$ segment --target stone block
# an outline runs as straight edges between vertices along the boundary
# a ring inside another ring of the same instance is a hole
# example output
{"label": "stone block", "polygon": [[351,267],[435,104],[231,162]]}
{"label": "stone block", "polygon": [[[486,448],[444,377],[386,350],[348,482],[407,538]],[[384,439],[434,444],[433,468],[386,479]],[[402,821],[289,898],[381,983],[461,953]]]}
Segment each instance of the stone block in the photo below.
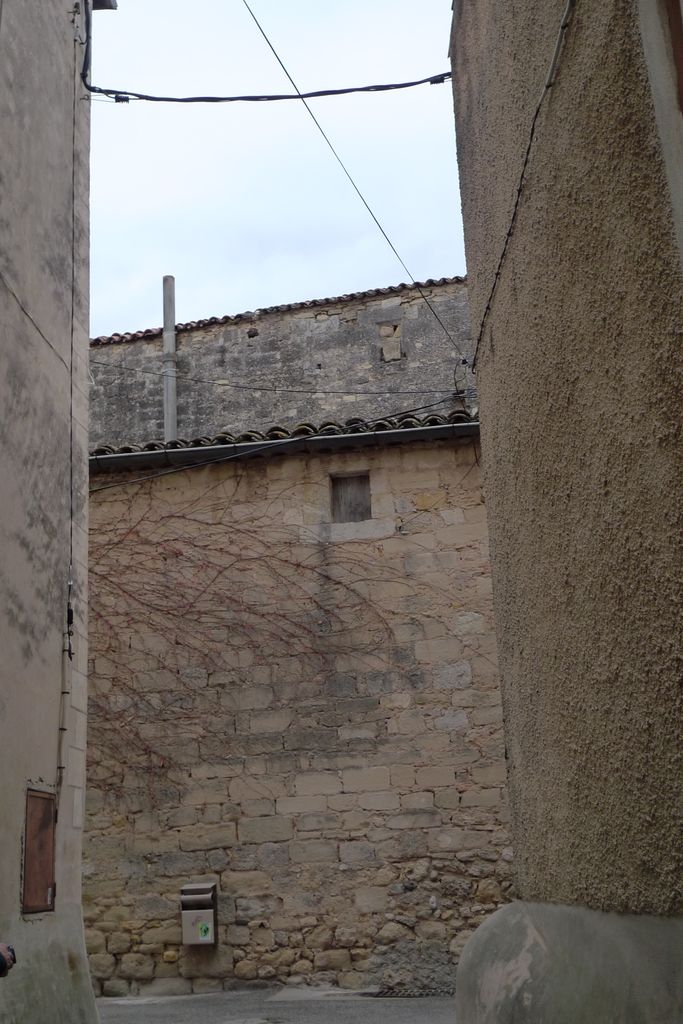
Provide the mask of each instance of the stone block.
{"label": "stone block", "polygon": [[236,979],[248,981],[256,979],[258,976],[258,964],[254,961],[246,959],[243,959],[234,964],[234,975]]}
{"label": "stone block", "polygon": [[416,769],[416,785],[421,789],[430,789],[454,786],[455,782],[455,769],[444,766],[435,766]]}
{"label": "stone block", "polygon": [[408,939],[414,939],[411,929],[400,923],[395,921],[390,921],[383,926],[378,933],[376,938],[379,943],[387,945]]}
{"label": "stone block", "polygon": [[130,934],[119,932],[112,932],[107,939],[107,948],[109,953],[114,954],[121,954],[129,951],[131,947],[131,939]]}
{"label": "stone block", "polygon": [[368,979],[366,974],[360,971],[341,972],[338,976],[337,982],[340,988],[355,991],[362,991],[368,986]]}
{"label": "stone block", "polygon": [[85,940],[86,950],[88,954],[104,953],[106,950],[106,938],[103,933],[92,929],[85,929]]}
{"label": "stone block", "polygon": [[339,812],[349,811],[358,806],[358,799],[356,794],[339,794],[327,797],[327,803],[330,809]]}
{"label": "stone block", "polygon": [[271,892],[273,885],[272,878],[263,871],[225,871],[221,877],[221,886],[224,893],[237,896],[265,895]]}
{"label": "stone block", "polygon": [[429,791],[412,793],[401,796],[400,801],[401,808],[405,810],[430,809],[434,807],[434,793]]}
{"label": "stone block", "polygon": [[464,650],[462,642],[457,637],[444,637],[417,641],[414,648],[416,660],[421,663],[436,665],[446,662],[461,660]]}
{"label": "stone block", "polygon": [[339,858],[337,843],[323,840],[312,839],[308,840],[295,840],[289,843],[289,852],[292,863],[327,863],[336,862]]}
{"label": "stone block", "polygon": [[397,793],[390,791],[378,791],[367,793],[361,793],[358,799],[360,807],[367,810],[394,810],[400,808],[400,799]]}
{"label": "stone block", "polygon": [[386,888],[375,886],[361,886],[356,890],[354,898],[355,907],[360,914],[375,913],[381,912],[385,910],[388,904],[388,893]]}
{"label": "stone block", "polygon": [[466,791],[462,794],[461,805],[464,807],[497,807],[501,802],[501,789],[493,788],[479,791],[473,790]]}
{"label": "stone block", "polygon": [[257,848],[255,860],[259,868],[266,871],[272,871],[286,866],[289,862],[289,852],[286,843],[266,843]]}
{"label": "stone block", "polygon": [[294,833],[293,822],[290,817],[274,816],[251,819],[244,819],[239,822],[239,838],[241,843],[264,843],[285,841],[291,839]]}
{"label": "stone block", "polygon": [[129,994],[130,985],[127,980],[119,978],[113,978],[104,982],[102,989],[103,995],[107,997],[120,998],[125,997]]}
{"label": "stone block", "polygon": [[493,786],[505,784],[506,778],[506,772],[504,763],[487,766],[474,766],[471,773],[473,781],[479,785],[488,786]]}
{"label": "stone block", "polygon": [[118,968],[118,974],[124,978],[134,980],[147,980],[153,978],[155,966],[154,960],[149,956],[144,955],[140,953],[128,953],[122,955],[119,961]]}
{"label": "stone block", "polygon": [[388,862],[399,862],[425,856],[428,852],[427,841],[427,833],[407,831],[409,832],[399,833],[389,839],[379,842],[377,848],[378,858]]}
{"label": "stone block", "polygon": [[251,712],[249,723],[249,730],[253,733],[283,733],[288,730],[293,718],[293,712],[282,710]]}
{"label": "stone block", "polygon": [[153,944],[180,944],[182,940],[182,933],[180,925],[174,924],[168,924],[160,927],[148,929],[142,933],[142,942]]}
{"label": "stone block", "polygon": [[295,788],[297,795],[301,796],[310,795],[320,795],[341,793],[342,789],[342,781],[336,773],[328,772],[312,772],[305,774],[297,775],[295,779]]}
{"label": "stone block", "polygon": [[[234,686],[221,692],[220,697],[221,702],[227,709],[236,711],[265,709],[269,707],[273,699],[273,689],[269,686],[255,686],[249,685],[241,687]],[[213,686],[213,678],[211,681]]]}
{"label": "stone block", "polygon": [[445,922],[436,920],[427,920],[418,921],[415,927],[415,932],[421,939],[435,941],[442,941],[446,938],[447,932],[447,926]]}
{"label": "stone block", "polygon": [[316,953],[314,959],[314,966],[316,971],[348,971],[351,967],[351,957],[348,949],[331,949],[327,950],[322,950]]}
{"label": "stone block", "polygon": [[454,810],[460,806],[461,798],[461,794],[453,787],[444,789],[434,791],[434,802],[437,807],[441,808]]}
{"label": "stone block", "polygon": [[219,946],[217,947],[184,947],[179,962],[180,975],[184,978],[227,978],[233,974],[233,955],[231,949]]}
{"label": "stone block", "polygon": [[116,965],[116,961],[113,955],[105,953],[98,953],[88,956],[90,972],[94,978],[102,980],[111,978],[114,972]]}
{"label": "stone block", "polygon": [[237,832],[235,823],[229,822],[221,825],[190,828],[186,828],[179,831],[179,843],[181,851],[191,852],[225,848],[233,846],[237,840]]}
{"label": "stone block", "polygon": [[[135,914],[144,921],[165,921],[170,918],[174,918],[178,911],[178,902],[153,893],[145,896],[139,896],[135,901]],[[129,917],[131,913],[130,908],[120,907]]]}
{"label": "stone block", "polygon": [[307,948],[317,950],[328,950],[333,944],[333,933],[330,927],[324,926],[318,926],[306,935],[305,939]]}
{"label": "stone block", "polygon": [[309,959],[302,958],[292,965],[289,972],[293,975],[307,975],[312,973],[313,969],[313,964]]}
{"label": "stone block", "polygon": [[367,864],[376,861],[376,851],[372,844],[359,840],[361,841],[341,842],[339,845],[339,857],[342,863],[351,864]]}
{"label": "stone block", "polygon": [[[230,799],[234,802],[241,805],[248,801],[267,799],[272,800],[284,796],[286,792],[284,781],[274,776],[266,776],[259,774],[250,774],[232,779],[229,786]],[[255,759],[249,760],[249,766],[253,768]]]}
{"label": "stone block", "polygon": [[222,804],[226,803],[228,795],[226,782],[222,780],[218,780],[214,782],[208,782],[201,786],[192,788],[183,793],[182,799],[184,804],[195,807],[207,804]]}
{"label": "stone block", "polygon": [[139,989],[139,996],[148,998],[155,997],[159,998],[173,996],[183,996],[190,995],[193,989],[191,981],[183,978],[155,978],[154,980],[146,982],[141,982]]}
{"label": "stone block", "polygon": [[286,750],[311,751],[331,751],[336,749],[338,742],[336,729],[330,728],[304,729],[290,729],[284,735],[284,745]]}
{"label": "stone block", "polygon": [[451,710],[445,714],[435,718],[434,723],[436,729],[441,731],[454,732],[466,732],[469,727],[469,721],[467,713],[462,710]]}
{"label": "stone block", "polygon": [[462,660],[456,662],[438,665],[434,667],[432,678],[433,684],[436,689],[452,691],[468,689],[472,683],[472,667],[469,661]]}
{"label": "stone block", "polygon": [[481,848],[487,846],[490,840],[490,833],[466,830],[457,828],[441,828],[430,831],[428,838],[429,850],[435,853],[466,851]]}
{"label": "stone block", "polygon": [[244,800],[241,805],[242,814],[248,818],[264,816],[271,816],[275,814],[276,805],[275,801],[267,799],[262,799],[258,800]]}
{"label": "stone block", "polygon": [[406,765],[397,765],[390,768],[391,782],[392,787],[401,790],[411,789],[415,783],[415,770],[412,766]]}
{"label": "stone block", "polygon": [[432,829],[442,824],[442,814],[436,809],[419,809],[407,810],[401,814],[389,817],[386,822],[387,827],[391,829],[420,829],[425,828]]}
{"label": "stone block", "polygon": [[308,796],[284,797],[278,798],[276,805],[277,813],[287,815],[313,813],[326,811],[327,807],[327,801],[325,795],[310,795]]}
{"label": "stone block", "polygon": [[501,705],[500,706],[484,707],[475,709],[472,713],[472,721],[474,725],[495,725],[502,724],[503,720],[503,713]]}
{"label": "stone block", "polygon": [[390,775],[388,767],[370,767],[368,768],[352,768],[344,769],[342,773],[344,792],[365,792],[386,790],[390,789]]}
{"label": "stone block", "polygon": [[274,935],[272,929],[262,926],[258,926],[250,929],[250,942],[253,947],[260,949],[271,949],[274,945]]}
{"label": "stone block", "polygon": [[241,924],[260,919],[268,919],[272,914],[277,912],[280,906],[280,900],[275,896],[266,896],[257,897],[236,897],[236,915],[237,923]]}
{"label": "stone block", "polygon": [[332,812],[301,815],[297,820],[297,832],[301,833],[310,832],[320,832],[334,829],[338,827],[339,821],[338,816]]}
{"label": "stone block", "polygon": [[191,981],[192,992],[194,995],[209,994],[223,992],[223,978],[212,979],[196,978]]}

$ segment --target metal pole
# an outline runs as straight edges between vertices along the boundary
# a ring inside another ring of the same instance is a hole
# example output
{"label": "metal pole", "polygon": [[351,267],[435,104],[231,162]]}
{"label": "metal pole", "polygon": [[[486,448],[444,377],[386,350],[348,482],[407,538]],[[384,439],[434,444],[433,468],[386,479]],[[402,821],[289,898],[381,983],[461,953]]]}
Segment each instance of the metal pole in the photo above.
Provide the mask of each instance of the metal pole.
{"label": "metal pole", "polygon": [[176,348],[175,315],[175,278],[169,275],[163,277],[163,308],[164,318],[163,341],[163,379],[164,393],[163,398],[164,420],[164,439],[166,443],[177,440],[177,401],[176,378],[177,361]]}

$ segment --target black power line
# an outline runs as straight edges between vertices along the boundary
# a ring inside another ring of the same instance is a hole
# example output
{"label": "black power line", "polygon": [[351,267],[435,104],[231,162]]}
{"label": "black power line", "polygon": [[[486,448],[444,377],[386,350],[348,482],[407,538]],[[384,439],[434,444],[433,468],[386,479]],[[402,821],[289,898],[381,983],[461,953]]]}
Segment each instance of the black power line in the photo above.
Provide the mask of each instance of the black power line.
{"label": "black power line", "polygon": [[[83,85],[89,93],[106,97],[120,103],[126,103],[130,100],[161,103],[200,104],[217,104],[243,102],[275,102],[329,97],[363,93],[376,93],[408,89],[423,85],[442,85],[452,77],[452,73],[448,71],[411,81],[396,83],[373,84],[364,86],[318,90],[301,94],[298,90],[292,94],[254,94],[219,96],[213,95],[187,96],[164,96],[139,92],[131,90],[96,86],[90,83],[92,20],[92,0],[85,0],[86,27],[85,56],[81,74]],[[0,0],[0,18],[4,1]]]}
{"label": "black power line", "polygon": [[568,0],[561,21],[552,60],[541,95],[534,110],[522,167],[517,186],[512,213],[502,249],[477,334],[472,367],[475,368],[480,345],[482,341],[486,325],[493,303],[517,220],[523,190],[537,128],[538,121],[544,102],[555,82],[566,33],[571,20],[576,0]]}
{"label": "black power line", "polygon": [[[282,387],[195,377],[188,375],[176,374],[177,380],[206,385],[210,385],[235,390],[255,391],[284,394],[339,395],[378,397],[398,395],[442,395],[452,393],[453,387],[446,386],[435,389],[417,389],[372,391],[334,390],[311,388]],[[119,370],[126,372],[165,377],[164,371],[153,370],[140,367],[135,367],[120,363],[109,363],[103,360],[91,359],[89,364],[104,367],[112,371]]]}
{"label": "black power line", "polygon": [[118,103],[126,103],[132,100],[157,103],[186,104],[221,104],[245,102],[250,103],[261,103],[297,100],[349,95],[363,93],[377,93],[408,89],[427,84],[434,85],[443,84],[451,78],[451,71],[413,81],[311,91],[304,94],[253,94],[222,96],[205,95],[195,96],[165,96],[141,93],[135,91],[93,86],[86,82],[86,87],[91,93],[106,97]]}
{"label": "black power line", "polygon": [[[327,436],[319,433],[308,435],[304,438],[297,436],[276,440],[264,441],[260,447],[251,447],[247,453],[242,451],[221,456],[194,464],[186,465],[160,471],[132,479],[123,479],[95,487],[90,488],[89,493],[92,494],[118,487],[134,485],[177,473],[190,471],[194,469],[241,459],[265,451],[271,452],[274,450],[302,444],[302,440],[309,440],[315,437]],[[446,398],[421,406],[402,410],[384,415],[380,419],[398,419],[402,417],[432,409],[445,404],[452,399]],[[372,420],[362,420],[363,424],[368,427]]]}
{"label": "black power line", "polygon": [[[258,102],[274,100],[297,99],[301,101],[348,180],[391,250],[459,356],[462,366],[469,366],[470,362],[456,341],[420,285],[411,272],[366,199],[309,105],[307,99],[331,95],[340,95],[359,92],[376,92],[407,88],[425,84],[443,84],[452,76],[450,71],[412,82],[368,86],[337,90],[321,90],[303,94],[285,66],[248,3],[243,0],[244,5],[296,93],[265,96],[216,97],[159,97],[123,90],[108,89],[91,85],[90,80],[92,45],[92,9],[91,0],[84,0],[86,23],[86,34],[84,56],[81,77],[84,86],[89,93],[107,96],[121,102],[131,99],[146,100],[154,102],[218,102],[251,101]],[[456,389],[460,390],[458,383],[456,370]]]}
{"label": "black power line", "polygon": [[397,259],[444,332],[446,336],[460,356],[462,365],[469,365],[469,361],[464,354],[404,261],[341,158],[307,101],[306,94],[302,93],[281,59],[250,6],[247,0],[242,1],[263,38],[306,109],[313,122],[359,198]]}

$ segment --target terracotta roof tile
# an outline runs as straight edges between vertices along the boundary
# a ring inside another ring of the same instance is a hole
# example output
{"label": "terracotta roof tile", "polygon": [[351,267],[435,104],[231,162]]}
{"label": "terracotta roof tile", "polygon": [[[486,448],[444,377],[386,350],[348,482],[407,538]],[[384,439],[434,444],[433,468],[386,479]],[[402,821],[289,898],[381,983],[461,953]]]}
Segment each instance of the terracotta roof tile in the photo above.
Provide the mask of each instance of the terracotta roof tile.
{"label": "terracotta roof tile", "polygon": [[328,421],[317,427],[310,423],[300,423],[290,429],[276,424],[264,432],[250,430],[237,434],[224,431],[212,437],[205,436],[165,443],[159,440],[151,440],[143,444],[131,444],[116,446],[100,445],[91,452],[91,456],[99,456],[159,451],[171,449],[210,447],[262,441],[275,441],[298,438],[338,435],[350,435],[358,433],[373,433],[391,430],[408,430],[421,427],[442,426],[457,423],[470,422],[471,418],[462,407],[447,414],[434,413],[421,417],[411,414],[398,417],[386,417],[368,421],[357,418],[349,419],[343,423]]}
{"label": "terracotta roof tile", "polygon": [[[216,326],[255,321],[268,314],[300,310],[400,293],[407,291],[456,283],[466,284],[466,277],[454,276],[413,283],[406,283],[337,296],[279,305],[236,314],[198,320],[176,325],[176,332],[181,333]],[[116,333],[109,336],[101,336],[91,339],[90,343],[92,347],[133,342],[158,338],[163,335],[163,328],[155,327],[132,332]]]}

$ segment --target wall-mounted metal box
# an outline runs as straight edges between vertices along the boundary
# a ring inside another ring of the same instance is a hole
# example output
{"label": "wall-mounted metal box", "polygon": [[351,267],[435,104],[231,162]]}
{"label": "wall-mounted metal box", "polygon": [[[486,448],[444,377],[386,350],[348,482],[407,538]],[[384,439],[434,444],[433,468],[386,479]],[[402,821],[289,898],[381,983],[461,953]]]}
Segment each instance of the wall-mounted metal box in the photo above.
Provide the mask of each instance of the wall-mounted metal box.
{"label": "wall-mounted metal box", "polygon": [[217,889],[215,883],[184,884],[181,889],[181,907],[182,941],[183,945],[215,945],[217,941]]}

